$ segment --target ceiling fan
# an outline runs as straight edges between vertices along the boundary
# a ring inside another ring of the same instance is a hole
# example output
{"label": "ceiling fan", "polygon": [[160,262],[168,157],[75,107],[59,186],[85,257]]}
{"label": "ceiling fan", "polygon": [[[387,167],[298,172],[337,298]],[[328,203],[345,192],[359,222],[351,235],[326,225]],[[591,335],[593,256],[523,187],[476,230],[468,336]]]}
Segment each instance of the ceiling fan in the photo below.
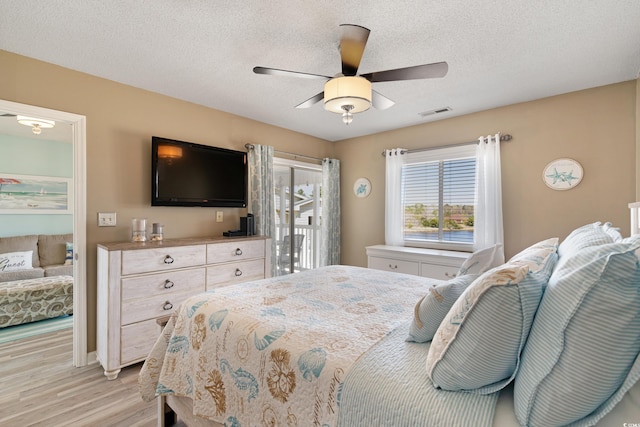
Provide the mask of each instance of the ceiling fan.
{"label": "ceiling fan", "polygon": [[328,76],[257,66],[253,68],[254,73],[279,76],[288,76],[312,79],[321,79],[326,80],[324,91],[299,104],[295,108],[308,108],[324,99],[324,108],[329,111],[342,114],[344,123],[348,125],[353,119],[352,114],[368,110],[372,104],[376,109],[386,109],[394,105],[394,102],[371,88],[372,83],[404,80],[437,78],[444,77],[447,73],[449,65],[445,62],[440,62],[369,73],[363,74],[358,74],[358,70],[370,32],[367,28],[358,25],[340,24],[342,32],[339,46],[342,65],[341,72],[332,77]]}
{"label": "ceiling fan", "polygon": [[19,123],[28,126],[32,127],[32,132],[37,135],[41,134],[41,129],[46,128],[51,128],[55,126],[55,121],[30,117],[8,113],[4,113],[0,112],[0,117],[16,117],[18,122]]}

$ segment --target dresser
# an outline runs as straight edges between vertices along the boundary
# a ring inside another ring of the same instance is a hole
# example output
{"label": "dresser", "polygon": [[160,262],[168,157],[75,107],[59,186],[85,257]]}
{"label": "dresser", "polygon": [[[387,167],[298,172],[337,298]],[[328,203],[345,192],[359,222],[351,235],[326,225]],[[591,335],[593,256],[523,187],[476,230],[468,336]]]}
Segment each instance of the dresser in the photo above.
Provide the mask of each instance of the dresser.
{"label": "dresser", "polygon": [[121,242],[99,244],[97,250],[97,356],[104,369],[105,376],[111,380],[117,378],[121,368],[144,360],[155,342],[159,334],[157,319],[173,313],[184,300],[193,295],[218,287],[251,280],[261,279],[270,276],[270,239],[261,236],[207,239],[173,239],[140,243]]}
{"label": "dresser", "polygon": [[453,278],[462,264],[471,254],[467,252],[464,252],[421,248],[403,247],[383,245],[365,247],[368,260],[368,267],[375,269],[422,276],[442,280],[447,280]]}

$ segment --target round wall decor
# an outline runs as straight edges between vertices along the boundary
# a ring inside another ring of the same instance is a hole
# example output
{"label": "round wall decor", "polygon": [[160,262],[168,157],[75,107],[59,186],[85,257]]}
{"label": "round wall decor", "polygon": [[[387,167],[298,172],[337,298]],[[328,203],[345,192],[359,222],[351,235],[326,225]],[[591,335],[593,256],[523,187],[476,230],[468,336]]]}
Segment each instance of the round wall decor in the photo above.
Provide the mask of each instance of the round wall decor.
{"label": "round wall decor", "polygon": [[577,161],[567,158],[561,158],[552,161],[544,168],[542,178],[547,186],[555,190],[568,190],[573,188],[579,184],[583,177],[583,168]]}
{"label": "round wall decor", "polygon": [[366,197],[370,194],[371,190],[371,185],[370,181],[366,178],[358,178],[355,182],[353,188],[354,194],[358,197],[362,198]]}

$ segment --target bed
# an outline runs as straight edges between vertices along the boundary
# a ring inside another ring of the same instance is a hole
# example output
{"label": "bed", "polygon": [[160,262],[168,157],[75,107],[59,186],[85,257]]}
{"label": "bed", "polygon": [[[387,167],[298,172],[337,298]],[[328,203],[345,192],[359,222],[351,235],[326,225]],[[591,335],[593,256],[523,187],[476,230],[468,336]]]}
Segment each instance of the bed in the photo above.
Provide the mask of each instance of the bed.
{"label": "bed", "polygon": [[[220,288],[189,298],[169,320],[141,370],[139,381],[141,396],[146,400],[158,399],[158,420],[163,425],[167,407],[189,426],[252,426],[256,425],[341,426],[393,425],[398,426],[518,426],[517,412],[522,410],[514,396],[526,394],[515,372],[531,376],[529,365],[535,366],[535,351],[528,362],[525,344],[535,311],[516,327],[527,331],[518,340],[515,365],[504,380],[470,390],[452,390],[441,384],[433,364],[431,346],[442,347],[440,327],[432,342],[409,341],[422,301],[444,282],[421,277],[348,266],[331,266],[287,276],[277,277]],[[640,423],[640,359],[634,346],[629,352],[623,374],[615,387],[597,404],[597,408],[572,424],[607,426]],[[508,289],[520,299],[524,293],[524,282],[529,286],[534,264],[521,259],[540,259],[525,250],[525,256],[508,265],[523,278],[509,277],[500,290]],[[540,301],[550,275],[558,263],[557,243],[543,241],[552,262],[537,292],[531,292],[529,298]],[[504,275],[504,267],[485,262],[483,271],[469,272],[469,283],[476,283],[496,271]],[[566,256],[585,253],[583,232],[564,248]],[[618,239],[611,227],[596,223],[588,229],[611,240]],[[452,342],[463,343],[464,332],[473,328],[460,326]],[[466,311],[479,316],[482,310],[479,304],[467,302]],[[634,311],[631,322],[640,318],[634,295],[628,303]],[[640,289],[638,274],[624,282]],[[637,328],[626,325],[621,333],[636,333]],[[489,365],[501,365],[500,358],[494,355]],[[480,355],[484,351],[478,347],[468,351]],[[534,324],[529,341],[536,340]],[[450,314],[463,297],[457,297]],[[457,323],[445,316],[443,323]],[[447,341],[445,350],[456,347]],[[527,312],[524,302],[518,312]],[[488,342],[488,348],[501,346]],[[625,245],[640,245],[640,240]],[[569,337],[573,331],[562,331]]]}

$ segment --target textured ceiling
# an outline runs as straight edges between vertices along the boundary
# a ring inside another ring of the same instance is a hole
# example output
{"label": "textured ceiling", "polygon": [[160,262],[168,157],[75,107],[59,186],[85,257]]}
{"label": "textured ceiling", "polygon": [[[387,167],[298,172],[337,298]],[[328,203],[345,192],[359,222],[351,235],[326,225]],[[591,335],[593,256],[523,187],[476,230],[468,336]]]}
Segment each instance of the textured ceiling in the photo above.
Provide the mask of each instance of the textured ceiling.
{"label": "textured ceiling", "polygon": [[[479,0],[474,2],[431,0],[389,1],[284,1],[156,0],[152,1],[94,0],[0,0],[0,48],[83,72],[332,141],[404,127],[506,105],[637,78],[640,70],[640,0]],[[375,83],[372,88],[397,103],[385,111],[374,109],[355,115],[352,125],[344,126],[339,115],[323,110],[321,102],[309,109],[294,109],[296,105],[323,90],[323,81],[253,74],[252,69],[256,65],[332,76],[340,71],[339,25],[345,23],[366,26],[371,32],[358,73],[370,72],[442,61],[449,62],[449,73],[441,79]],[[425,117],[419,113],[450,106],[451,112]]]}

